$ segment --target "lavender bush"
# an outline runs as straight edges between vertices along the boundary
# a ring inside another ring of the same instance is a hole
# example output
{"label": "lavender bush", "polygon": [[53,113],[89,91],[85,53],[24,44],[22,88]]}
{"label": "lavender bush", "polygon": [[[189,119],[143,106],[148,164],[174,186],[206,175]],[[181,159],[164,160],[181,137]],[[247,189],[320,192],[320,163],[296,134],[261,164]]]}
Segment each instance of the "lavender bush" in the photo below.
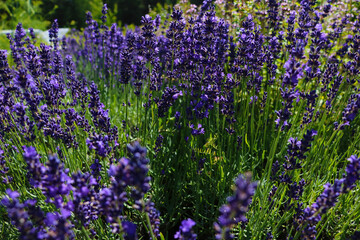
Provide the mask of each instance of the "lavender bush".
{"label": "lavender bush", "polygon": [[359,148],[360,70],[360,19],[356,2],[350,1],[342,4],[331,1],[261,1],[234,3],[205,0],[201,6],[190,5],[187,1],[181,1],[169,14],[147,15],[142,18],[140,27],[133,29],[123,28],[107,22],[107,5],[102,8],[103,15],[98,22],[88,12],[85,31],[73,33],[59,40],[57,20],[53,22],[49,35],[52,44],[38,43],[31,29],[27,32],[19,23],[13,36],[8,35],[11,51],[0,50],[0,168],[1,184],[0,231],[4,239],[323,239],[356,239],[360,230],[359,184],[360,172]]}

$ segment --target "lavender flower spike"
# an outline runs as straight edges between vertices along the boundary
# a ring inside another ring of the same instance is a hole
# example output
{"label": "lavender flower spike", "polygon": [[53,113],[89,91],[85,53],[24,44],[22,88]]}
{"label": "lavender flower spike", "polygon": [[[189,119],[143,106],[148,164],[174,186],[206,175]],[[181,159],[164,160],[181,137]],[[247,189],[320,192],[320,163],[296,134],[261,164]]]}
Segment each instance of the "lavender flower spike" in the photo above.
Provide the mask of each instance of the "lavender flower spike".
{"label": "lavender flower spike", "polygon": [[193,219],[188,218],[187,220],[183,220],[179,229],[179,230],[174,236],[175,239],[186,240],[196,240],[197,236],[198,235],[194,233],[192,229],[192,227],[196,225],[195,221],[191,220]]}
{"label": "lavender flower spike", "polygon": [[355,155],[353,155],[348,159],[349,163],[346,168],[346,175],[341,179],[335,179],[334,184],[326,183],[324,186],[324,190],[323,192],[312,205],[304,209],[302,218],[297,219],[299,223],[305,225],[304,229],[302,231],[302,235],[303,239],[315,239],[317,231],[316,230],[316,225],[320,222],[322,215],[326,214],[328,210],[336,204],[340,195],[346,193],[354,187],[354,183],[360,179],[360,159]]}
{"label": "lavender flower spike", "polygon": [[228,204],[223,205],[220,209],[221,214],[218,220],[218,223],[214,223],[216,234],[216,240],[225,239],[233,239],[234,237],[231,233],[231,228],[238,223],[247,221],[245,215],[251,202],[257,186],[257,182],[251,182],[249,175],[245,177],[240,174],[235,182],[236,187],[234,195],[227,198]]}

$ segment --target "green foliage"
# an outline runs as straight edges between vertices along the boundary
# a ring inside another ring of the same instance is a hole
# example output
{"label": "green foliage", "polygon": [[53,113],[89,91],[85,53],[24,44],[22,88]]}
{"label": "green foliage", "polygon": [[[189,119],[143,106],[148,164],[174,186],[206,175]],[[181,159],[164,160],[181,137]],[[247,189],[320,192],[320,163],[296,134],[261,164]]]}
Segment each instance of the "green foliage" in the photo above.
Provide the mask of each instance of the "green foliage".
{"label": "green foliage", "polygon": [[[331,110],[326,108],[327,92],[320,90],[327,86],[321,80],[308,82],[302,79],[295,89],[307,94],[314,89],[319,96],[313,111],[318,114],[308,124],[304,124],[304,116],[308,113],[306,97],[292,102],[293,108],[289,127],[280,132],[275,122],[278,117],[275,111],[282,109],[283,101],[280,90],[283,86],[281,79],[286,71],[284,65],[289,54],[284,47],[277,61],[276,82],[269,84],[269,75],[265,67],[258,73],[263,76],[258,100],[253,102],[255,91],[247,86],[249,78],[237,76],[233,80],[238,84],[230,91],[233,95],[236,124],[229,125],[225,115],[220,114],[220,105],[216,105],[207,118],[190,122],[184,117],[178,123],[174,116],[176,111],[185,116],[192,100],[190,95],[183,94],[173,103],[163,118],[158,116],[159,106],[153,102],[149,108],[141,107],[149,101],[150,92],[153,99],[161,99],[164,89],[180,83],[188,83],[186,72],[177,79],[160,72],[164,80],[160,90],[150,90],[149,85],[150,79],[141,79],[144,83],[139,96],[133,94],[136,89],[133,84],[121,84],[114,72],[116,61],[107,69],[102,68],[105,59],[99,56],[91,61],[74,53],[77,65],[76,71],[84,75],[89,82],[94,81],[99,88],[101,101],[109,111],[112,125],[119,128],[118,147],[111,156],[101,157],[86,145],[87,133],[76,125],[72,133],[79,143],[78,148],[67,147],[61,140],[45,136],[40,131],[36,132],[36,139],[31,142],[24,139],[19,131],[9,132],[5,134],[6,144],[17,147],[20,151],[5,147],[4,143],[0,143],[9,158],[7,165],[14,180],[10,185],[0,185],[1,195],[6,188],[18,189],[24,198],[37,198],[44,205],[44,195],[29,186],[26,176],[26,164],[22,159],[21,145],[34,145],[45,161],[49,153],[55,153],[58,146],[62,151],[65,166],[73,173],[79,170],[84,172],[89,171],[94,159],[101,159],[101,184],[109,183],[108,171],[109,161],[126,155],[125,144],[139,140],[148,150],[151,181],[151,198],[161,212],[162,220],[161,231],[164,236],[160,239],[172,239],[181,220],[191,216],[196,222],[196,232],[200,239],[210,239],[214,236],[213,225],[219,214],[219,208],[232,193],[233,179],[240,173],[251,171],[254,179],[260,182],[247,215],[248,223],[233,230],[237,239],[265,239],[267,233],[272,233],[275,239],[286,239],[289,235],[301,240],[301,230],[295,234],[294,224],[295,206],[284,210],[285,201],[294,206],[301,201],[303,208],[311,205],[323,191],[325,183],[334,181],[345,173],[346,159],[353,154],[359,154],[360,144],[360,116],[343,130],[334,130],[334,122],[342,122],[341,114],[347,106],[350,95],[358,92],[359,82],[352,84],[343,80]],[[358,184],[351,192],[341,195],[336,205],[323,215],[317,227],[319,239],[344,239],[360,228],[360,190]],[[297,182],[302,178],[307,181],[299,202],[287,197],[289,187],[284,183],[274,183],[271,174],[272,163],[277,160],[284,163],[290,138],[301,138],[308,129],[316,129],[318,133],[301,164],[302,168],[290,172],[292,179]],[[101,16],[101,1],[67,1],[43,0],[45,9],[49,9],[47,17],[57,18],[61,24],[82,28],[85,21],[85,14],[76,15],[91,9],[95,20]],[[126,19],[123,24],[140,21],[135,16],[144,13],[151,2],[151,16],[161,15],[163,21],[172,8],[166,1],[152,5],[154,1],[134,0],[130,2],[112,0],[107,2],[109,6],[108,26],[116,19]],[[225,5],[219,5],[215,9],[228,13],[233,25],[231,34],[236,38],[238,28],[249,13],[255,14],[265,8],[264,2],[235,1],[236,8],[227,11]],[[142,239],[148,239],[148,232],[143,215],[131,207],[132,201],[125,208],[127,219],[139,225],[138,232]],[[0,207],[0,235],[7,239],[18,239],[16,228],[12,228],[5,210]],[[96,231],[100,239],[116,239],[111,234],[111,229],[99,219],[92,222],[90,227]],[[81,106],[78,102],[73,108],[77,111],[83,110],[86,118],[93,127],[90,105]],[[189,123],[200,124],[206,129],[204,135],[192,136]],[[323,69],[329,63],[328,52],[323,50],[319,58]],[[91,236],[88,228],[75,232],[78,240]],[[185,10],[190,8],[190,3],[180,3],[186,19],[192,15]],[[160,152],[155,150],[159,133],[164,137]],[[99,47],[108,44],[103,42],[97,46],[93,45],[90,52],[99,53]],[[279,188],[269,201],[269,192],[274,184]],[[58,122],[65,129],[66,119],[61,115]],[[261,30],[267,33],[266,22],[258,21],[257,25],[265,25]],[[348,76],[342,65],[340,73],[355,79],[359,76]],[[222,68],[227,74],[231,64],[227,63]],[[68,91],[64,100],[70,101],[72,92]],[[236,134],[229,134],[226,129],[230,125]],[[0,35],[0,46],[8,40]],[[149,61],[146,66],[153,72],[153,67]],[[206,159],[203,166],[198,166],[201,159]],[[70,86],[70,79],[64,78],[65,83]],[[6,14],[9,5],[1,8]],[[174,126],[181,123],[181,131]],[[305,65],[309,52],[302,61]],[[237,142],[237,136],[242,136],[242,141]],[[335,47],[331,51],[336,52],[340,47]],[[352,32],[345,30],[344,35]],[[65,103],[60,109],[67,108]],[[81,42],[78,36],[75,41]],[[131,19],[129,13],[134,14]]]}
{"label": "green foliage", "polygon": [[6,0],[0,2],[0,29],[15,29],[17,24],[21,21],[25,29],[30,28],[45,30],[49,26],[50,22],[45,20],[42,15],[40,6],[42,2],[41,0],[36,0],[32,1],[28,0]]}
{"label": "green foliage", "polygon": [[73,27],[79,29],[85,27],[86,12],[91,11],[94,17],[101,17],[102,0],[90,0],[92,1],[84,0],[79,0],[75,1],[71,0],[43,0],[41,5],[42,11],[44,14],[46,19],[52,20],[57,19],[60,27]]}
{"label": "green foliage", "polygon": [[134,24],[139,25],[140,23],[141,17],[148,13],[152,8],[158,8],[162,12],[162,6],[166,6],[166,8],[171,8],[172,5],[176,4],[177,0],[131,0],[133,1],[125,0],[106,0],[103,2],[108,4],[110,10],[117,8],[117,11],[113,11],[115,14],[117,19],[124,24]]}
{"label": "green foliage", "polygon": [[10,50],[9,41],[6,36],[5,34],[1,35],[0,36],[0,49]]}
{"label": "green foliage", "polygon": [[108,4],[109,11],[107,24],[116,22],[119,25],[140,24],[141,16],[147,14],[150,9],[158,4],[167,5],[174,4],[177,2],[173,0],[131,0],[133,1],[125,0],[90,0],[92,1],[84,0],[79,0],[75,1],[71,0],[42,0],[41,10],[46,19],[52,20],[57,19],[60,27],[71,27],[79,29],[86,27],[85,21],[86,19],[86,12],[90,11],[95,19],[99,19],[101,15],[102,6],[104,3]]}

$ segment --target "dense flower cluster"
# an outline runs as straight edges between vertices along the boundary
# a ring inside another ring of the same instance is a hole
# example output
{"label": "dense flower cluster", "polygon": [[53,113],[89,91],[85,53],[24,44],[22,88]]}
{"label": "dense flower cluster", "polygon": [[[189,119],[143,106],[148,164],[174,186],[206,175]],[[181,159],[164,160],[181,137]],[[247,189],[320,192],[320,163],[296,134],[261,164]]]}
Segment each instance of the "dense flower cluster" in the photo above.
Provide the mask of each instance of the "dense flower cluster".
{"label": "dense flower cluster", "polygon": [[26,200],[23,204],[19,200],[20,194],[16,191],[11,191],[10,189],[6,189],[7,197],[2,199],[1,204],[7,208],[8,215],[11,220],[13,225],[19,230],[20,234],[20,239],[74,239],[74,235],[71,224],[67,220],[67,216],[63,213],[59,214],[58,212],[49,212],[45,214],[40,207],[36,206],[36,200],[32,199]]}
{"label": "dense flower cluster", "polygon": [[[136,225],[126,220],[124,205],[130,198],[134,201],[138,210],[144,210],[149,216],[154,233],[159,237],[159,213],[151,201],[144,202],[143,198],[150,188],[150,179],[147,175],[148,169],[148,159],[145,158],[146,150],[137,143],[128,146],[128,150],[132,158],[121,158],[118,165],[111,165],[108,173],[112,180],[108,187],[99,186],[98,160],[93,165],[93,173],[74,172],[70,177],[69,169],[64,169],[64,165],[56,155],[50,155],[46,164],[40,162],[40,156],[34,147],[25,147],[23,156],[27,165],[29,181],[32,186],[40,189],[46,198],[46,202],[54,205],[57,211],[45,214],[36,204],[36,200],[28,200],[23,204],[19,202],[18,198],[21,194],[7,190],[9,197],[2,200],[2,205],[6,207],[10,218],[15,221],[14,225],[18,228],[22,235],[22,239],[50,239],[48,234],[58,239],[63,239],[63,235],[74,239],[73,227],[79,224],[89,228],[90,223],[98,218],[103,217],[109,222],[114,233],[124,234],[125,239],[136,239]],[[126,193],[130,186],[131,194]],[[118,226],[121,220],[122,227]],[[74,218],[70,216],[74,213]]]}
{"label": "dense flower cluster", "polygon": [[[358,153],[359,139],[360,79],[360,15],[353,1],[240,1],[204,0],[201,6],[192,5],[188,0],[183,0],[166,14],[149,14],[142,17],[140,27],[130,28],[108,23],[107,13],[114,10],[104,3],[100,22],[95,20],[90,12],[86,14],[86,27],[82,32],[72,31],[70,35],[59,40],[58,20],[53,21],[49,33],[50,44],[39,43],[32,28],[27,32],[19,22],[13,34],[8,34],[10,51],[0,50],[0,193],[6,213],[0,216],[4,229],[11,225],[19,230],[11,229],[5,238],[38,239],[59,239],[92,238],[103,233],[107,238],[134,239],[152,239],[173,236],[177,239],[231,239],[235,238],[272,239],[310,239],[334,236],[349,237],[348,229],[356,235],[358,219],[351,219],[359,210],[344,204],[358,199],[359,157],[352,155],[347,166],[343,163],[344,156]],[[344,221],[344,228],[333,227],[317,229],[320,222],[331,225]],[[327,217],[323,217],[334,205],[342,210]],[[252,171],[256,182],[251,182],[249,177],[237,174]],[[225,199],[236,175],[234,194]],[[314,192],[327,182],[321,195]],[[348,218],[336,214],[351,211]],[[346,173],[339,179],[335,179],[342,170]],[[340,198],[344,198],[343,204],[336,206]]]}

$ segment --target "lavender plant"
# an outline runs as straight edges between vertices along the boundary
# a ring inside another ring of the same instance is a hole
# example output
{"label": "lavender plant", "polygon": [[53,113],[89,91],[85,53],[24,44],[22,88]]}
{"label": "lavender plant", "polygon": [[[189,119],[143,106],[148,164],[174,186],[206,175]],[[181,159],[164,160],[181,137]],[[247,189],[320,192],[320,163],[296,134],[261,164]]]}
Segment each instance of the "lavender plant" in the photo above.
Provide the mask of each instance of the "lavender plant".
{"label": "lavender plant", "polygon": [[[155,16],[152,12],[141,19],[141,26],[131,29],[106,22],[108,7],[104,5],[100,22],[87,13],[86,29],[58,40],[58,23],[54,21],[49,32],[50,44],[37,43],[32,30],[26,31],[19,23],[14,34],[8,36],[11,51],[0,50],[0,190],[1,200],[0,215],[1,235],[8,239],[289,239],[337,239],[356,238],[360,230],[359,183],[359,82],[359,16],[354,9],[346,11],[337,3],[302,0],[297,3],[281,1],[236,2],[232,8],[226,1],[204,1],[199,8],[183,0],[168,13]],[[244,172],[252,172],[252,179],[243,176]],[[344,2],[351,7],[356,3]]]}

